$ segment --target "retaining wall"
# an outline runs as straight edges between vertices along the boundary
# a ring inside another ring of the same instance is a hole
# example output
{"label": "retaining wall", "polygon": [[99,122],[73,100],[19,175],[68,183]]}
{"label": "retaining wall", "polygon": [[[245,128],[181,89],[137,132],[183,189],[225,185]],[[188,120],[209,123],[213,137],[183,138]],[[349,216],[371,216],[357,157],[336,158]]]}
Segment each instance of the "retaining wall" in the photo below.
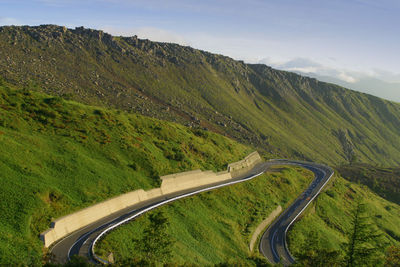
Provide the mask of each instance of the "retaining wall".
{"label": "retaining wall", "polygon": [[250,251],[252,252],[256,243],[258,237],[265,228],[281,213],[282,209],[282,208],[279,204],[278,207],[274,210],[273,210],[269,216],[258,225],[252,236],[249,247]]}
{"label": "retaining wall", "polygon": [[243,160],[229,164],[228,167],[228,172],[232,173],[232,175],[236,174],[237,173],[241,173],[248,170],[254,166],[255,165],[261,162],[262,160],[258,152],[256,151],[254,152],[253,152],[247,156]]}
{"label": "retaining wall", "polygon": [[73,232],[96,221],[120,210],[151,198],[161,195],[160,189],[156,188],[159,192],[151,190],[147,192],[141,189],[124,194],[99,203],[76,212],[62,217],[55,220],[51,223],[51,228],[41,234],[40,238],[44,243],[45,247],[48,247],[56,241]]}
{"label": "retaining wall", "polygon": [[99,203],[76,212],[54,220],[51,224],[51,228],[41,234],[40,237],[43,242],[45,247],[48,247],[56,241],[75,231],[111,214],[138,203],[161,196],[172,193],[228,180],[232,178],[232,173],[241,170],[247,170],[262,161],[257,151],[253,152],[243,160],[228,165],[228,171],[224,171],[216,173],[209,171],[205,171],[197,170],[167,175],[161,177],[162,181],[160,188],[156,188],[146,191],[141,189],[124,194]]}
{"label": "retaining wall", "polygon": [[161,190],[163,194],[166,194],[184,190],[214,183],[220,182],[226,180],[233,178],[230,173],[226,171],[218,173],[215,173],[211,171],[205,171],[197,170],[193,171],[175,174],[164,176],[161,177],[162,181],[161,186]]}

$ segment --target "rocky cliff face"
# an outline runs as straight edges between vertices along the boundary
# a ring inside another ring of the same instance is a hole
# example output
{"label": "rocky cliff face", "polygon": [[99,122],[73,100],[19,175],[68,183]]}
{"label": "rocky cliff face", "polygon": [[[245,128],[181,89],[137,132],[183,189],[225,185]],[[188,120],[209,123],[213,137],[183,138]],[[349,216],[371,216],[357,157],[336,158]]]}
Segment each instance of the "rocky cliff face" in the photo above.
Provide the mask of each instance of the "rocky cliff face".
{"label": "rocky cliff face", "polygon": [[[196,128],[206,129],[224,134],[272,154],[340,163],[354,157],[366,162],[398,163],[400,152],[400,106],[394,103],[288,72],[275,70],[265,65],[254,65],[184,46],[168,43],[153,42],[132,37],[118,37],[96,30],[80,27],[73,29],[52,25],[35,26],[0,27],[0,75],[8,81],[86,103],[112,107],[172,121]],[[345,145],[339,129],[347,129]]]}
{"label": "rocky cliff face", "polygon": [[[0,71],[1,75],[12,82],[29,86],[37,84],[44,88],[46,92],[70,98],[92,104],[105,105],[140,113],[145,115],[179,122],[189,126],[211,129],[217,132],[227,132],[218,128],[232,127],[241,135],[253,138],[256,143],[257,137],[227,116],[216,111],[210,107],[182,98],[179,94],[175,96],[175,88],[169,91],[169,80],[165,81],[162,76],[168,75],[168,69],[172,67],[184,69],[187,65],[195,66],[199,64],[210,68],[208,61],[219,69],[227,72],[228,68],[219,63],[219,58],[228,59],[224,57],[170,43],[157,43],[132,37],[115,37],[101,31],[80,27],[73,29],[52,25],[43,25],[36,27],[1,27],[2,49],[0,53]],[[198,109],[207,112],[207,120],[200,120]],[[184,88],[180,83],[172,86],[187,90],[191,88],[190,83]],[[230,59],[232,66],[236,62]],[[236,85],[239,86],[239,82],[236,78]],[[247,65],[241,63],[242,67]],[[210,118],[213,123],[209,123]]]}

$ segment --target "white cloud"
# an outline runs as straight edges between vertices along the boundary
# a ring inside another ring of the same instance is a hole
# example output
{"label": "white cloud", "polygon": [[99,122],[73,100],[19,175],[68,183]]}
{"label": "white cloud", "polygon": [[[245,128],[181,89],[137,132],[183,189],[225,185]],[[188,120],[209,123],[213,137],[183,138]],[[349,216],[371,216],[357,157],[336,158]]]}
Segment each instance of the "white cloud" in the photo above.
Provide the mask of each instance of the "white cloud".
{"label": "white cloud", "polygon": [[338,78],[346,82],[350,83],[354,83],[358,81],[357,79],[346,73],[342,71],[341,73],[340,71],[337,77]]}
{"label": "white cloud", "polygon": [[0,25],[21,25],[22,23],[18,20],[14,18],[6,17],[0,17]]}
{"label": "white cloud", "polygon": [[318,68],[316,67],[308,66],[310,67],[299,67],[285,68],[285,70],[296,72],[310,73],[314,73],[318,72]]}
{"label": "white cloud", "polygon": [[333,83],[362,92],[374,95],[394,101],[400,102],[400,78],[400,74],[390,72],[377,69],[366,71],[358,71],[342,68],[337,68],[323,64],[317,62],[306,58],[296,58],[285,61],[284,60],[278,61],[267,58],[260,61],[259,63],[263,63],[279,69],[296,72],[301,74],[319,79],[319,80]]}
{"label": "white cloud", "polygon": [[400,83],[400,75],[398,72],[397,74],[395,73],[379,69],[374,69],[368,72],[368,74],[372,77],[373,77],[384,80],[388,82],[395,83]]}
{"label": "white cloud", "polygon": [[275,62],[269,59],[265,59],[261,60],[261,63],[264,63],[276,68],[295,72],[299,72],[307,74],[314,74],[322,76],[327,76],[335,78],[344,81],[348,83],[354,83],[358,81],[358,79],[355,72],[343,69],[338,69],[326,66],[312,60],[305,58],[295,58],[287,61]]}

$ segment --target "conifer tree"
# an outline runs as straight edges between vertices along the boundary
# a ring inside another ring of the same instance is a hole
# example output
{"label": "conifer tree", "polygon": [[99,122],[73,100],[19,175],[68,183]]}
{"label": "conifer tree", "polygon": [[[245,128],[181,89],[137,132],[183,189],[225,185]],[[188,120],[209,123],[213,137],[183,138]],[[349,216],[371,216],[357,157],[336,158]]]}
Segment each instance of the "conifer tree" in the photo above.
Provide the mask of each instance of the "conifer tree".
{"label": "conifer tree", "polygon": [[311,230],[301,248],[301,252],[296,257],[296,262],[295,266],[308,266],[312,267],[325,266],[342,266],[342,259],[341,255],[339,251],[325,248],[322,247],[321,242],[321,237],[320,233],[315,230]]}
{"label": "conifer tree", "polygon": [[361,202],[361,200],[356,200],[356,204],[355,207],[351,213],[352,222],[351,229],[348,234],[348,242],[344,243],[345,257],[345,265],[349,267],[362,266],[376,266],[381,264],[383,260],[381,257],[384,246],[384,242],[382,242],[382,233],[378,231],[375,225],[372,224],[367,212],[366,204]]}
{"label": "conifer tree", "polygon": [[171,260],[172,246],[174,242],[172,238],[167,231],[169,223],[168,218],[161,212],[158,212],[149,214],[149,222],[143,232],[143,234],[140,239],[134,239],[135,249],[131,257],[123,261],[118,262],[119,265],[124,266],[142,267],[149,266],[161,266],[167,264]]}
{"label": "conifer tree", "polygon": [[161,212],[157,212],[150,215],[149,217],[150,223],[148,227],[144,231],[142,242],[142,249],[146,256],[146,259],[152,264],[158,262],[168,262],[171,257],[171,247],[173,243],[171,237],[167,232],[167,228],[169,224],[168,218]]}

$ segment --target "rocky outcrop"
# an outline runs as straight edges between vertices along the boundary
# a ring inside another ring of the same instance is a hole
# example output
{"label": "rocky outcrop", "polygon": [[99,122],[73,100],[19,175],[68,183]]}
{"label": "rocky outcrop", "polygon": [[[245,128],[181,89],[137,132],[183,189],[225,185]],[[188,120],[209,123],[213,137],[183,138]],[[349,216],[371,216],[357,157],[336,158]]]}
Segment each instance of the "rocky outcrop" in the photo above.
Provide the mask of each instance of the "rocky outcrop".
{"label": "rocky outcrop", "polygon": [[342,148],[347,160],[350,162],[356,161],[355,160],[356,154],[354,145],[351,140],[349,136],[349,130],[347,129],[339,129],[336,133],[337,136],[339,141],[340,141]]}

